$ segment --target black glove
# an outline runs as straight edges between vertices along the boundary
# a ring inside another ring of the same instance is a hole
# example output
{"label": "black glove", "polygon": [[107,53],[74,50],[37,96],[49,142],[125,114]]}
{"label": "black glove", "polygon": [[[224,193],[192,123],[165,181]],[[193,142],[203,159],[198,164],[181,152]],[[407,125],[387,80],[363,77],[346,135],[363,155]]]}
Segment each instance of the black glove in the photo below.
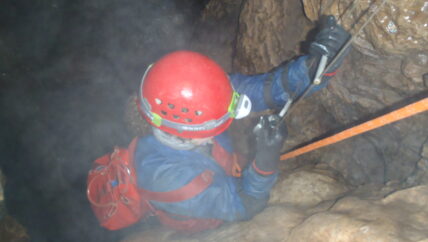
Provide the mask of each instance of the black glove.
{"label": "black glove", "polygon": [[283,143],[287,136],[287,130],[286,126],[284,122],[278,124],[280,118],[276,115],[269,115],[267,116],[261,116],[259,123],[255,127],[253,131],[255,135],[256,139],[256,152],[255,161],[256,170],[261,174],[266,175],[274,173],[278,168],[278,163],[280,156],[280,154]]}
{"label": "black glove", "polygon": [[[318,62],[322,55],[326,55],[328,58],[328,65],[344,45],[351,35],[346,31],[342,27],[336,23],[335,17],[331,15],[328,16],[322,16],[320,20],[320,31],[316,36],[314,42],[312,42],[309,49],[309,53],[310,57],[309,60],[313,62],[309,64],[310,69],[316,69]],[[328,73],[334,72],[338,68],[339,68],[345,58],[349,53],[350,49],[350,45],[343,54],[327,72]]]}

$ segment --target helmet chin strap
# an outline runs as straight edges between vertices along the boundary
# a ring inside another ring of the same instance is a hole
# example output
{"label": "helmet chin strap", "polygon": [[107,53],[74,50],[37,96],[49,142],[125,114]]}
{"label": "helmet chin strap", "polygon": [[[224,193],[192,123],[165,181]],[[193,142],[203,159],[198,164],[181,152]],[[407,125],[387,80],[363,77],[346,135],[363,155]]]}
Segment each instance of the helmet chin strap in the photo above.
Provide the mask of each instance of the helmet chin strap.
{"label": "helmet chin strap", "polygon": [[196,145],[192,143],[190,139],[183,139],[167,133],[157,128],[153,127],[152,126],[154,136],[155,136],[158,141],[167,146],[178,150],[188,150],[193,149],[197,146]]}

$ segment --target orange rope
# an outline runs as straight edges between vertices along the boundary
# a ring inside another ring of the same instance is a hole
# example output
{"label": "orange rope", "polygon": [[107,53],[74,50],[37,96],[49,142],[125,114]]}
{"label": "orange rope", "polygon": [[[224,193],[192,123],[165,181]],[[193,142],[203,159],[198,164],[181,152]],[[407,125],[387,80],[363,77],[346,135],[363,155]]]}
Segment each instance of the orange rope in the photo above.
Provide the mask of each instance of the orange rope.
{"label": "orange rope", "polygon": [[331,136],[315,142],[282,155],[281,154],[280,160],[284,160],[292,158],[319,148],[333,144],[357,135],[383,126],[400,120],[417,114],[428,110],[428,97],[421,100],[389,113],[356,126],[343,131]]}

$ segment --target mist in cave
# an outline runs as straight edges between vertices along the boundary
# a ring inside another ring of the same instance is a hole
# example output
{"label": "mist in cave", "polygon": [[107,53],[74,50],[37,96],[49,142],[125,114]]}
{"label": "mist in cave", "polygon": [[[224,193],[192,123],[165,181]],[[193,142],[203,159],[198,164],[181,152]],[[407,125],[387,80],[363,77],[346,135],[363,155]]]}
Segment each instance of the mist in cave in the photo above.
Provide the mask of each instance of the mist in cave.
{"label": "mist in cave", "polygon": [[94,159],[109,151],[116,145],[125,145],[132,137],[125,127],[123,118],[125,103],[138,84],[146,66],[161,56],[171,51],[188,47],[192,34],[195,19],[199,17],[204,6],[204,1],[125,1],[54,1],[1,1],[0,6],[1,100],[2,170],[7,180],[5,190],[7,213],[17,219],[27,230],[32,241],[117,241],[127,231],[109,232],[99,227],[86,199],[86,176]]}
{"label": "mist in cave", "polygon": [[[103,0],[78,1],[49,0],[39,1],[5,0],[0,2],[0,126],[2,137],[0,144],[2,180],[4,193],[0,221],[8,223],[0,228],[0,237],[8,241],[144,241],[159,241],[163,239],[187,240],[157,227],[156,222],[146,221],[119,231],[109,231],[100,227],[90,208],[86,195],[86,178],[94,159],[109,152],[116,146],[125,146],[140,132],[129,106],[129,99],[135,94],[146,66],[173,50],[188,49],[206,54],[222,65],[226,71],[250,74],[265,72],[281,63],[302,54],[318,17],[317,1],[234,0],[174,1],[169,0],[123,1]],[[421,214],[428,213],[425,204],[428,179],[428,134],[426,128],[428,118],[425,112],[406,121],[385,127],[333,146],[281,163],[284,175],[273,192],[269,208],[254,220],[262,232],[285,227],[267,238],[262,233],[253,234],[252,224],[237,224],[193,238],[197,241],[245,241],[250,237],[254,240],[289,241],[317,241],[308,234],[327,224],[345,231],[348,226],[358,224],[358,230],[371,238],[383,238],[379,231],[389,231],[382,218],[368,225],[360,221],[372,221],[360,214],[369,213],[384,216],[380,211],[403,211],[410,215],[409,221],[420,221],[401,237],[389,232],[398,241],[423,241],[424,227],[428,222],[413,215],[412,203],[406,200],[400,208],[400,201],[413,195],[420,201],[415,208],[425,208]],[[394,3],[387,6],[376,20],[378,24],[357,39],[350,57],[327,90],[305,99],[287,122],[290,132],[284,151],[351,126],[426,96],[428,64],[427,34],[423,32],[428,13],[427,1],[415,1],[410,4],[390,0]],[[232,129],[243,153],[249,152],[246,132],[254,123],[254,119],[237,123]],[[343,23],[347,28],[356,21],[366,7],[362,2]],[[331,14],[340,14],[350,1],[332,1]],[[402,222],[403,214],[392,212],[385,220]],[[393,15],[409,17],[410,22],[393,19]],[[417,34],[406,24],[421,25]],[[403,189],[414,189],[409,193],[393,194]],[[374,208],[368,212],[360,207]],[[319,241],[330,241],[321,236]]]}

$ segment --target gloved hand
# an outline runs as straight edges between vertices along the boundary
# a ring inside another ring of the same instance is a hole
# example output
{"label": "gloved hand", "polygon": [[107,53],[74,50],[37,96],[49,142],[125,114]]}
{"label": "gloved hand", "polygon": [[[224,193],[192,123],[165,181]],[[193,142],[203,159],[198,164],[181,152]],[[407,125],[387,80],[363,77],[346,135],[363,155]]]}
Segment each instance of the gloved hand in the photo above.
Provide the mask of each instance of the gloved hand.
{"label": "gloved hand", "polygon": [[[330,15],[328,16],[322,16],[320,20],[320,31],[316,36],[314,42],[311,43],[309,50],[310,59],[313,59],[314,64],[310,64],[317,67],[318,61],[322,55],[326,55],[328,58],[328,65],[340,50],[351,36],[348,32],[344,30],[341,26],[337,24],[334,16]],[[328,71],[327,69],[327,73],[334,72],[342,63],[344,59],[349,53],[351,48],[349,46],[344,53]]]}
{"label": "gloved hand", "polygon": [[264,175],[268,175],[273,173],[277,171],[280,154],[283,143],[287,136],[287,129],[284,121],[278,125],[279,117],[276,115],[269,115],[267,116],[261,116],[259,123],[255,127],[253,131],[255,135],[256,139],[256,152],[255,161],[256,171]]}

